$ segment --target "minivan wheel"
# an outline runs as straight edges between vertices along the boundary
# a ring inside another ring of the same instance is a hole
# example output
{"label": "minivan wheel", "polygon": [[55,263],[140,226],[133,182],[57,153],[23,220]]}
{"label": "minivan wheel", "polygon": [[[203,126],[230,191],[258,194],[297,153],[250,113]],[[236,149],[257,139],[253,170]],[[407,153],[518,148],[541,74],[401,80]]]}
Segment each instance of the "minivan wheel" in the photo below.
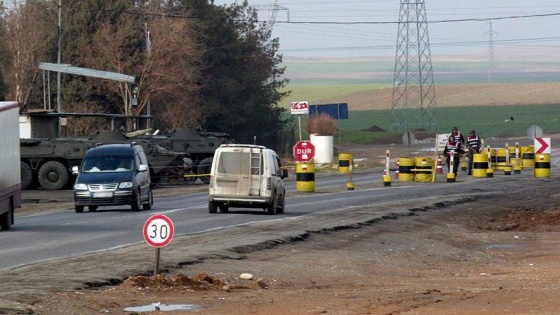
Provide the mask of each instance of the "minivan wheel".
{"label": "minivan wheel", "polygon": [[149,189],[148,196],[148,202],[144,204],[143,205],[143,209],[146,210],[151,210],[153,203],[153,193],[151,189]]}
{"label": "minivan wheel", "polygon": [[278,196],[274,195],[270,204],[268,204],[266,208],[267,214],[272,215],[276,214],[277,202],[277,197]]}
{"label": "minivan wheel", "polygon": [[132,201],[131,206],[132,211],[139,211],[139,210],[141,206],[140,194],[137,192],[136,191],[135,196]]}
{"label": "minivan wheel", "polygon": [[284,213],[285,205],[285,195],[283,195],[281,201],[280,205],[277,209],[277,213]]}
{"label": "minivan wheel", "polygon": [[84,211],[84,206],[75,206],[75,212],[78,213],[83,213]]}
{"label": "minivan wheel", "polygon": [[209,201],[208,210],[209,208],[209,213],[216,213],[217,211],[217,207],[215,203],[211,201]]}

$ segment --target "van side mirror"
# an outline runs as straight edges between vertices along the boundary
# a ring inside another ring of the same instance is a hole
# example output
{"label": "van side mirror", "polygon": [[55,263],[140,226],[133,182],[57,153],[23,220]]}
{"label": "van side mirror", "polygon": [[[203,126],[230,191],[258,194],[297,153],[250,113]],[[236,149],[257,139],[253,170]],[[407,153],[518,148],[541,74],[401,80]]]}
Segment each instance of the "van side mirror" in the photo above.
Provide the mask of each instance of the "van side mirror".
{"label": "van side mirror", "polygon": [[79,173],[79,167],[77,166],[73,166],[72,169],[72,174],[74,175],[78,175]]}
{"label": "van side mirror", "polygon": [[141,164],[140,166],[139,164],[138,170],[139,172],[143,172],[148,171],[148,166],[146,165]]}
{"label": "van side mirror", "polygon": [[281,177],[282,179],[287,178],[288,178],[288,170],[284,168],[282,169],[282,173]]}

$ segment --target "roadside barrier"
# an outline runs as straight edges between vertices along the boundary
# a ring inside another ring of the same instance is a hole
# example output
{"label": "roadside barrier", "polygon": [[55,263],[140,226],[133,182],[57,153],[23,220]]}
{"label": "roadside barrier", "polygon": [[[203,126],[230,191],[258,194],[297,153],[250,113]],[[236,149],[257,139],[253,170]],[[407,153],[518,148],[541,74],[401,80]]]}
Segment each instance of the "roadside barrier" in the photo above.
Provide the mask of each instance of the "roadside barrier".
{"label": "roadside barrier", "polygon": [[353,155],[348,153],[340,153],[339,156],[339,166],[338,171],[339,169],[339,174],[346,174],[350,172],[350,162],[352,159]]}
{"label": "roadside barrier", "polygon": [[550,163],[550,154],[536,154],[535,156],[534,169],[534,177],[537,178],[546,178],[551,176]]}
{"label": "roadside barrier", "polygon": [[521,163],[523,168],[533,168],[535,165],[535,160],[534,147],[535,146],[532,145],[528,146],[522,146],[521,149]]}
{"label": "roadside barrier", "polygon": [[473,163],[472,176],[477,177],[487,177],[488,162],[487,155],[485,154],[476,153],[474,154],[473,155]]}
{"label": "roadside barrier", "polygon": [[402,181],[414,181],[414,174],[413,170],[415,166],[415,162],[414,158],[406,157],[402,157],[398,159],[399,167],[399,180]]}
{"label": "roadside barrier", "polygon": [[432,158],[426,157],[418,157],[415,161],[416,165],[414,171],[416,177],[416,181],[421,182],[428,182],[432,181],[432,177],[433,167],[434,163]]}
{"label": "roadside barrier", "polygon": [[315,164],[312,162],[298,162],[296,166],[296,187],[297,191],[302,192],[315,192]]}
{"label": "roadside barrier", "polygon": [[508,165],[506,157],[507,156],[509,152],[506,153],[506,149],[502,148],[498,148],[500,149],[495,150],[496,154],[496,167],[494,168],[501,170],[505,170],[505,169]]}
{"label": "roadside barrier", "polygon": [[464,160],[460,162],[460,167],[461,171],[466,171],[468,170],[468,166],[467,161]]}

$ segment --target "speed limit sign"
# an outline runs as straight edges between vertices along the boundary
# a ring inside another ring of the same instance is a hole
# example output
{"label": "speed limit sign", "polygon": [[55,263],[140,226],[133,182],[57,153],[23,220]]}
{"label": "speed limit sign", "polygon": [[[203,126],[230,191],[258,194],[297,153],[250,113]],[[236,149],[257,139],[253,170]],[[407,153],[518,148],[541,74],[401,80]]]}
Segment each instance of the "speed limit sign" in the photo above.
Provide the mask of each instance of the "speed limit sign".
{"label": "speed limit sign", "polygon": [[166,216],[161,214],[157,214],[150,217],[145,223],[143,228],[143,232],[144,238],[148,244],[154,247],[163,247],[170,243],[174,233],[174,226],[171,220]]}

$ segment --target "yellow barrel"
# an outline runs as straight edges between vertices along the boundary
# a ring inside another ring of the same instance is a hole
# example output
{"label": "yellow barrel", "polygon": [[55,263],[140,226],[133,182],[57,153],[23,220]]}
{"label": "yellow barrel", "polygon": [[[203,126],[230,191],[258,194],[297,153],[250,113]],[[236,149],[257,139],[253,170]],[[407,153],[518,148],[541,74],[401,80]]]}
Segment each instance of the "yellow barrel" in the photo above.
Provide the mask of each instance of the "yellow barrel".
{"label": "yellow barrel", "polygon": [[530,168],[534,167],[535,163],[534,145],[529,145],[531,146],[523,146],[521,149],[522,168]]}
{"label": "yellow barrel", "polygon": [[502,148],[496,150],[496,169],[503,170],[508,166],[507,162],[506,161],[506,157],[509,152],[506,152],[506,149]]}
{"label": "yellow barrel", "polygon": [[400,181],[414,181],[414,174],[413,170],[415,166],[415,162],[414,158],[406,157],[402,157],[398,159],[399,165],[399,175],[398,177]]}
{"label": "yellow barrel", "polygon": [[517,160],[516,157],[516,148],[514,145],[513,147],[509,147],[509,154],[510,166],[521,165],[521,151],[519,151],[519,155]]}
{"label": "yellow barrel", "polygon": [[433,159],[429,157],[417,157],[415,161],[415,166],[416,172],[415,170],[416,181],[419,182],[428,182],[432,181],[432,171],[434,164]]}
{"label": "yellow barrel", "polygon": [[534,166],[534,177],[537,178],[546,178],[551,176],[550,163],[550,154],[537,154],[535,155]]}
{"label": "yellow barrel", "polygon": [[346,153],[340,153],[339,156],[339,174],[346,174],[350,172],[350,162],[352,159],[352,154]]}
{"label": "yellow barrel", "polygon": [[475,177],[487,177],[488,161],[487,154],[473,154],[473,164],[472,175]]}
{"label": "yellow barrel", "polygon": [[468,169],[468,165],[467,160],[466,162],[464,158],[460,163],[460,167],[461,171],[467,171]]}
{"label": "yellow barrel", "polygon": [[302,192],[315,192],[315,166],[313,162],[298,162],[296,166],[296,187],[297,191]]}

